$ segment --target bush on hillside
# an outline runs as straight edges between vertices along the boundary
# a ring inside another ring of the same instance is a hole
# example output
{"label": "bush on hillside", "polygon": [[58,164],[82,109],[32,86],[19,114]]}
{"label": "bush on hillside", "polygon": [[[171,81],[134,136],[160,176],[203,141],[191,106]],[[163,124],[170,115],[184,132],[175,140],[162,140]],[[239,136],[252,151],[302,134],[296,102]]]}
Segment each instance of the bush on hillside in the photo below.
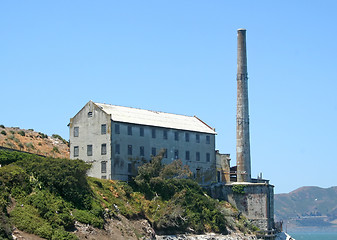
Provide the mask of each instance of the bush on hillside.
{"label": "bush on hillside", "polygon": [[4,130],[2,130],[1,133],[3,135],[7,135],[7,132]]}

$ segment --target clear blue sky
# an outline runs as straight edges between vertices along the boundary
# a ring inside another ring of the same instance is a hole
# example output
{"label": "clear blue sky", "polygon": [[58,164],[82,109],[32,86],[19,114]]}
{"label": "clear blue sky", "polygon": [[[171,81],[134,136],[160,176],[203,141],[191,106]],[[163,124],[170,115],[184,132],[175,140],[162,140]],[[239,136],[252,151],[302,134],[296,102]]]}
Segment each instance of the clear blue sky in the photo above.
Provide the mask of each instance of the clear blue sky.
{"label": "clear blue sky", "polygon": [[236,70],[236,32],[238,28],[247,28],[247,34],[252,168],[253,177],[260,172],[274,184],[276,193],[289,192],[301,186],[311,185],[325,187],[336,185],[337,111],[337,46],[337,1],[295,1],[291,0],[273,1],[225,1],[221,0],[205,1],[190,0],[134,1],[0,1],[0,95],[1,105],[0,124],[34,129],[48,134],[56,133],[67,139],[69,135],[67,125],[69,121],[89,100],[100,102],[187,115],[196,115],[217,130],[216,147],[223,153],[230,153],[235,166]]}

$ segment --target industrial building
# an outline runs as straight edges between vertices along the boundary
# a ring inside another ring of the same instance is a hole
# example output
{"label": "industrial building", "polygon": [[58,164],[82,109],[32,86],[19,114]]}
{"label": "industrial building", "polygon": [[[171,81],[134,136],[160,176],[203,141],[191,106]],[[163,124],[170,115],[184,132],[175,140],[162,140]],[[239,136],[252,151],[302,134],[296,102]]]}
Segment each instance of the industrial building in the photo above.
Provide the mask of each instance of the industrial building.
{"label": "industrial building", "polygon": [[188,165],[195,179],[201,184],[206,184],[216,180],[215,167],[215,130],[195,116],[188,116],[140,109],[92,102],[94,101],[89,101],[70,121],[69,127],[70,131],[70,159],[81,159],[92,164],[92,167],[88,174],[94,177],[108,179],[122,180],[126,181],[136,175],[138,166],[143,163],[148,161],[154,156],[163,150],[163,163],[166,164],[171,162],[176,159],[180,159],[184,165]]}

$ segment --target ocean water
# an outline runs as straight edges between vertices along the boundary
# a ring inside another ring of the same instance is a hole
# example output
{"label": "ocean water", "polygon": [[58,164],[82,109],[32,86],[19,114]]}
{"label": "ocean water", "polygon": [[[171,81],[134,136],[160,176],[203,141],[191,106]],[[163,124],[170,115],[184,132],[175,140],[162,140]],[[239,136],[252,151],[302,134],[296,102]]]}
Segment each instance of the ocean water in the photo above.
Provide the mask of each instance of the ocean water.
{"label": "ocean water", "polygon": [[287,234],[289,234],[294,238],[297,240],[337,240],[337,232],[332,232],[328,233],[324,232],[317,232],[311,233],[307,232],[303,233],[291,233],[291,232]]}

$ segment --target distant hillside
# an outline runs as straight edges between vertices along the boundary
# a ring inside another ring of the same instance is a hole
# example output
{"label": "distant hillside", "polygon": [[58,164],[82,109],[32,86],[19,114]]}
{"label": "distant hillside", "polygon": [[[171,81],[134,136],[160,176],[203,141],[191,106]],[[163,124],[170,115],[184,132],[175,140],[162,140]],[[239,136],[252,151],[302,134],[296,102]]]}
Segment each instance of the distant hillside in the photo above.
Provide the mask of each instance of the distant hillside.
{"label": "distant hillside", "polygon": [[277,220],[287,221],[293,228],[300,227],[337,227],[337,187],[324,188],[316,187],[302,187],[287,194],[275,194],[275,216]]}
{"label": "distant hillside", "polygon": [[5,127],[4,125],[0,125],[0,147],[4,147],[17,150],[28,152],[45,156],[53,157],[58,158],[69,158],[69,149],[68,142],[60,136],[56,134],[49,136],[45,134],[40,132],[36,132],[32,129],[21,129],[17,127]]}

